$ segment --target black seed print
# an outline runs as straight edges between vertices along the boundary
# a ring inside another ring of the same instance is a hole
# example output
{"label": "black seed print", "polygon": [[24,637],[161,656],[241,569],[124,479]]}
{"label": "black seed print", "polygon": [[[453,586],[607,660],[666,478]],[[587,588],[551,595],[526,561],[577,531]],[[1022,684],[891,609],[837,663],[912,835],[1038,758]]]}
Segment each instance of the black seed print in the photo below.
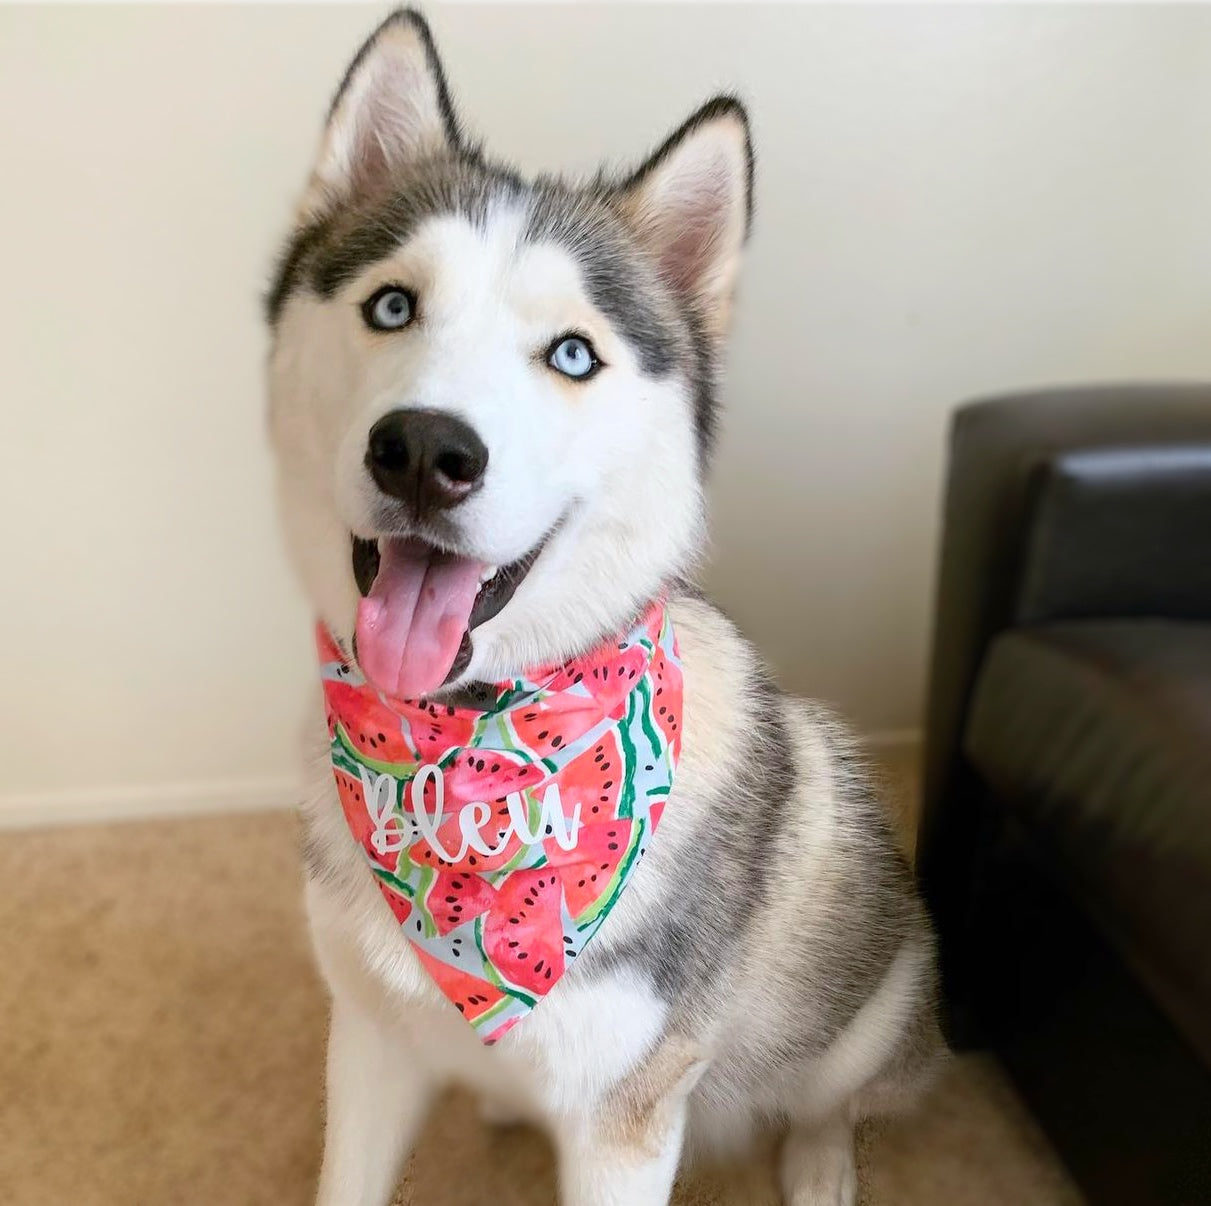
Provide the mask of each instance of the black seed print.
{"label": "black seed print", "polygon": [[528,954],[525,952],[519,952],[517,956],[518,960],[524,960],[528,958]]}
{"label": "black seed print", "polygon": [[594,813],[598,813],[600,811],[600,807],[598,805],[594,805],[592,808],[592,812]]}
{"label": "black seed print", "polygon": [[661,705],[658,710],[658,715],[664,715],[667,710],[665,706]]}
{"label": "black seed print", "polygon": [[519,942],[516,940],[512,940],[508,942],[508,948],[515,948],[519,946]]}
{"label": "black seed print", "polygon": [[542,972],[544,965],[544,960],[541,959],[536,962],[535,967],[535,972]]}
{"label": "black seed print", "polygon": [[460,1002],[456,1002],[456,1007],[460,1013],[465,1013],[465,1008],[464,1004]]}
{"label": "black seed print", "polygon": [[548,824],[545,828],[545,833],[549,835],[553,833],[553,829],[552,825]]}
{"label": "black seed print", "polygon": [[613,786],[613,779],[603,782],[603,790],[606,790]]}
{"label": "black seed print", "polygon": [[558,735],[552,739],[552,746],[557,748],[561,745],[563,740],[562,736]]}
{"label": "black seed print", "polygon": [[494,763],[491,769],[494,774],[500,770],[500,763]]}
{"label": "black seed print", "polygon": [[653,764],[645,764],[645,770],[650,772],[654,770]]}
{"label": "black seed print", "polygon": [[458,898],[452,895],[448,895],[445,899],[447,903],[455,904]]}
{"label": "black seed print", "polygon": [[475,768],[478,771],[483,771],[485,764],[484,760],[481,759],[476,761]]}
{"label": "black seed print", "polygon": [[545,740],[549,734],[549,730],[544,729],[537,734],[537,740]]}
{"label": "black seed print", "polygon": [[572,944],[573,940],[570,936],[564,934],[563,941],[564,943],[570,945]]}
{"label": "black seed print", "polygon": [[586,881],[582,879],[578,882],[578,886],[583,888],[585,885]]}
{"label": "black seed print", "polygon": [[548,968],[545,973],[545,979],[549,981],[552,979],[552,969]]}
{"label": "black seed print", "polygon": [[608,844],[608,849],[612,851],[616,851],[619,847],[619,843],[613,842]]}

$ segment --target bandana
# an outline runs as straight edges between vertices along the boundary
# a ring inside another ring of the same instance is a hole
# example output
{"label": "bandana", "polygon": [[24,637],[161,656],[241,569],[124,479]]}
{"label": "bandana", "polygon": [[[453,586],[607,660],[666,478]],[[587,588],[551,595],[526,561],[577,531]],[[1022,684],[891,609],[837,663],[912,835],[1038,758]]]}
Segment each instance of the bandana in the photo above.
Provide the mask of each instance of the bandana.
{"label": "bandana", "polygon": [[534,1008],[579,956],[613,909],[645,853],[668,798],[681,742],[682,678],[675,635],[664,607],[656,604],[629,634],[583,657],[494,686],[494,702],[485,711],[383,695],[348,661],[322,624],[316,629],[334,776],[346,820],[383,895],[430,977],[486,1043],[493,1043]]}

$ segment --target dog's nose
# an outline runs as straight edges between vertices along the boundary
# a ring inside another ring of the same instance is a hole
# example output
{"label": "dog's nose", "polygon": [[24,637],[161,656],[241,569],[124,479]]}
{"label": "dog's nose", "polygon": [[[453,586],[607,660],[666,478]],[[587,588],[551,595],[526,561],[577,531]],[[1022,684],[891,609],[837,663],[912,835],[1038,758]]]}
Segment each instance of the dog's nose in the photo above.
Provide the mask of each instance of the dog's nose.
{"label": "dog's nose", "polygon": [[412,506],[418,518],[435,510],[451,507],[466,498],[482,480],[488,461],[488,450],[477,434],[468,424],[448,414],[417,409],[391,411],[378,420],[369,431],[366,465],[376,483],[383,492]]}

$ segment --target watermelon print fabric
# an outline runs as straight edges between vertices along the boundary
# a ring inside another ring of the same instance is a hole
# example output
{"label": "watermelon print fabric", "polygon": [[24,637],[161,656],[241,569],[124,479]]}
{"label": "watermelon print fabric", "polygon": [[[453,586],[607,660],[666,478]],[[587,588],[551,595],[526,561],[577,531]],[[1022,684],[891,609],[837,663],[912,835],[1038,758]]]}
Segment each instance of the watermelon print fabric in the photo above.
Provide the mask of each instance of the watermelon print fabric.
{"label": "watermelon print fabric", "polygon": [[665,609],[657,604],[627,636],[574,661],[496,686],[496,701],[485,711],[386,697],[369,684],[320,624],[317,637],[335,781],[346,821],[386,902],[429,975],[485,1043],[493,1043],[530,1012],[568,969],[605,922],[646,851],[668,798],[681,742],[682,678],[675,635]]}

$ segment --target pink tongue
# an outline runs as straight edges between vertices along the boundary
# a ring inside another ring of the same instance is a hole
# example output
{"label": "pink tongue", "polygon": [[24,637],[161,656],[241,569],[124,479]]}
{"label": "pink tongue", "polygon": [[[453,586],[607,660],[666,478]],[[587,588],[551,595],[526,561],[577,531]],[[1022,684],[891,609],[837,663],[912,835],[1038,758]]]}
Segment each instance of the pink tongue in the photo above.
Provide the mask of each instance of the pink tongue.
{"label": "pink tongue", "polygon": [[476,596],[484,563],[437,552],[416,541],[384,540],[380,550],[380,567],[369,594],[359,602],[356,630],[357,658],[365,674],[380,691],[402,698],[414,699],[436,690],[444,682],[457,655]]}

